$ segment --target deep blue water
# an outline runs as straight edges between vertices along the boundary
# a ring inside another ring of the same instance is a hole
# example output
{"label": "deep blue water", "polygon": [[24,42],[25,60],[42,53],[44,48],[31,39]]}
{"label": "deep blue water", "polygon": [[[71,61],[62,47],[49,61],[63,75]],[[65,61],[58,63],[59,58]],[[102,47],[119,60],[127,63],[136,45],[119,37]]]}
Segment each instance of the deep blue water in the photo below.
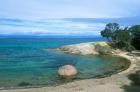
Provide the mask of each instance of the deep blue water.
{"label": "deep blue water", "polygon": [[47,48],[56,48],[65,45],[79,43],[84,42],[99,41],[103,39],[87,38],[1,38],[0,41],[0,87],[8,88],[13,87],[22,87],[33,86],[31,87],[46,85],[54,85],[66,82],[60,78],[59,77],[57,73],[58,68],[63,65],[67,64],[71,64],[75,66],[78,70],[78,74],[76,78],[76,79],[93,78],[91,77],[101,76],[108,73],[114,72],[119,69],[123,68],[126,63],[126,60],[121,58],[114,57],[108,56],[84,56],[76,55],[66,54],[62,52],[58,52],[47,50]]}

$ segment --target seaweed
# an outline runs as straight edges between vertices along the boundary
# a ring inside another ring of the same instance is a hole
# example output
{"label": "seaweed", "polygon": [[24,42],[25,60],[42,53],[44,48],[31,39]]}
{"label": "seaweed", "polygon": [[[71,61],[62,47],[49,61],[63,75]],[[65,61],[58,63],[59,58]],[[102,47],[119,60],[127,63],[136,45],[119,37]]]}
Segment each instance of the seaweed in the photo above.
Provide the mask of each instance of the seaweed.
{"label": "seaweed", "polygon": [[17,85],[19,86],[30,86],[33,85],[27,82],[22,82]]}

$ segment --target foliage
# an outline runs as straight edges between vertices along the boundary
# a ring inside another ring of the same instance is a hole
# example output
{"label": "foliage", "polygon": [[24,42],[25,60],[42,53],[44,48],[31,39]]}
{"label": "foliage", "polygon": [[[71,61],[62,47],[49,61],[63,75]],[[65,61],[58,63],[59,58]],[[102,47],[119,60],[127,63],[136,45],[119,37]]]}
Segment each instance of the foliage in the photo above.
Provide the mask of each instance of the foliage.
{"label": "foliage", "polygon": [[[139,25],[133,26],[132,27],[128,29],[128,28],[121,29],[119,28],[119,24],[115,23],[109,23],[109,25],[108,23],[103,31],[101,31],[101,34],[102,36],[107,38],[109,42],[110,40],[114,47],[117,48],[118,48],[129,51],[134,50],[134,46],[133,48],[132,43],[133,42],[135,41],[140,42],[140,27]],[[136,44],[135,42],[134,44]]]}
{"label": "foliage", "polygon": [[105,46],[95,45],[95,48],[99,53],[105,55],[103,54],[107,54],[111,52],[112,50],[110,46]]}
{"label": "foliage", "polygon": [[129,30],[131,31],[133,39],[134,38],[140,38],[140,25],[134,25],[136,26],[132,26]]}
{"label": "foliage", "polygon": [[107,38],[108,40],[111,39],[111,38],[113,34],[113,32],[117,31],[118,29],[119,31],[119,24],[115,23],[108,23],[105,28],[105,29],[101,31],[101,34],[102,36]]}
{"label": "foliage", "polygon": [[108,23],[105,28],[105,29],[110,30],[112,31],[110,32],[114,32],[118,30],[119,30],[119,24],[115,23]]}
{"label": "foliage", "polygon": [[140,25],[137,25],[133,26],[129,29],[131,33],[132,37],[132,44],[136,49],[140,49],[140,44],[139,46],[140,40]]}
{"label": "foliage", "polygon": [[116,47],[129,51],[133,50],[134,49],[132,45],[131,47],[131,36],[129,31],[126,27],[125,29],[121,30],[123,29],[120,29],[114,32],[112,38],[113,43],[117,46]]}
{"label": "foliage", "polygon": [[111,30],[110,30],[104,29],[106,30],[101,31],[101,35],[104,37],[105,37],[109,40],[112,35],[112,34]]}

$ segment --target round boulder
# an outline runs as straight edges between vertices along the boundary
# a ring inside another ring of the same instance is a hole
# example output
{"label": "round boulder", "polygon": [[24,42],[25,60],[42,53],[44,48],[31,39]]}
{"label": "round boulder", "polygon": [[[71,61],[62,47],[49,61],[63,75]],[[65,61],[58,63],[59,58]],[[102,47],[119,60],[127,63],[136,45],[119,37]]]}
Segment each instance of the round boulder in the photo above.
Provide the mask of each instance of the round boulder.
{"label": "round boulder", "polygon": [[77,73],[77,71],[75,67],[71,65],[65,65],[61,67],[60,67],[58,71],[58,73],[61,77],[66,78],[74,78]]}

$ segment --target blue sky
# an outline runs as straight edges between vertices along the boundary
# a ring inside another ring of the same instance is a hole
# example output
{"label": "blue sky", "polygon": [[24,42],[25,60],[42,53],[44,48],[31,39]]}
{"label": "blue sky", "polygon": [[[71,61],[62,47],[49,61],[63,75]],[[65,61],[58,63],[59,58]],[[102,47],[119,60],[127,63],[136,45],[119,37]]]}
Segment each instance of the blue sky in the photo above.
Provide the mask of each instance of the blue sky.
{"label": "blue sky", "polygon": [[[108,21],[109,19],[112,20],[108,22],[115,22],[114,20],[119,18],[120,19],[119,23],[123,26],[128,26],[134,24],[139,24],[138,20],[137,20],[140,15],[140,0],[0,0],[0,34],[8,35],[13,34],[22,35],[20,34],[26,35],[30,35],[28,34],[35,35],[78,35],[82,36],[83,35],[87,35],[85,36],[91,35],[95,36],[100,35],[100,30],[102,30],[107,22],[105,21],[105,17]],[[75,21],[74,19],[70,20],[64,19],[65,18],[94,18],[93,21],[83,21],[82,19],[79,21]]]}

